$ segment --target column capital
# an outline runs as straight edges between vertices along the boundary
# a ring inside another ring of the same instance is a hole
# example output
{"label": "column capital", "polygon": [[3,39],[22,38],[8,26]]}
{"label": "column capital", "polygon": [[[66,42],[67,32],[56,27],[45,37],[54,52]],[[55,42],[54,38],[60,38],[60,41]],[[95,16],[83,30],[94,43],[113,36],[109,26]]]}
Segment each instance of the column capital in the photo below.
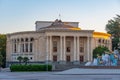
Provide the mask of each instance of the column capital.
{"label": "column capital", "polygon": [[66,37],[66,35],[63,35],[63,37]]}
{"label": "column capital", "polygon": [[62,35],[60,35],[60,38],[65,37]]}
{"label": "column capital", "polygon": [[73,37],[78,37],[76,35]]}

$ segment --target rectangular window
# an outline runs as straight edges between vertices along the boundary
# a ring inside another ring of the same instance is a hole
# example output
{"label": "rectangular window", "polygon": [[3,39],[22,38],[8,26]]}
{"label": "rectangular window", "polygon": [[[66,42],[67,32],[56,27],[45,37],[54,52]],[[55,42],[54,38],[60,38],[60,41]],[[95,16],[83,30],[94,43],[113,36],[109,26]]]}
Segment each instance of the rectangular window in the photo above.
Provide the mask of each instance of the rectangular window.
{"label": "rectangular window", "polygon": [[67,47],[66,51],[67,49],[67,52],[70,52],[70,47]]}
{"label": "rectangular window", "polygon": [[84,47],[81,46],[80,48],[80,52],[83,53],[84,51]]}
{"label": "rectangular window", "polygon": [[33,50],[33,45],[34,44],[30,43],[30,52],[34,51]]}
{"label": "rectangular window", "polygon": [[70,52],[71,50],[71,43],[72,42],[68,41],[66,43],[66,52]]}
{"label": "rectangular window", "polygon": [[53,52],[57,52],[57,41],[53,41]]}
{"label": "rectangular window", "polygon": [[26,50],[27,53],[28,51],[28,43],[25,44]]}
{"label": "rectangular window", "polygon": [[24,44],[22,44],[22,52],[24,52]]}
{"label": "rectangular window", "polygon": [[16,53],[16,44],[14,44],[14,53]]}
{"label": "rectangular window", "polygon": [[84,53],[84,39],[82,37],[80,40],[80,51],[79,49],[80,53]]}

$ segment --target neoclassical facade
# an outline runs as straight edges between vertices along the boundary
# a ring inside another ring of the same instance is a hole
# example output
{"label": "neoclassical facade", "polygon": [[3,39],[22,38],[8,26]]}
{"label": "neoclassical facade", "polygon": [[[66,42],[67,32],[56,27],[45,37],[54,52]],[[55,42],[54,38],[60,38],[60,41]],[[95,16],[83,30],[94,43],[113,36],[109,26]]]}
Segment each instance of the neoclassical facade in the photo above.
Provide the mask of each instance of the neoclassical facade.
{"label": "neoclassical facade", "polygon": [[7,55],[6,60],[7,58],[7,64],[12,64],[10,63],[18,62],[17,57],[20,56],[24,57],[28,57],[30,62],[34,63],[35,62],[53,62],[62,64],[64,63],[65,65],[68,61],[69,62],[77,64],[80,64],[80,62],[92,61],[92,52],[95,47],[99,46],[99,45],[108,47],[111,51],[111,38],[110,34],[99,32],[94,32],[94,30],[83,30],[78,27],[79,22],[62,22],[62,21],[57,19],[53,22],[47,21],[36,21],[36,30],[34,31],[17,32],[15,33],[7,34]]}

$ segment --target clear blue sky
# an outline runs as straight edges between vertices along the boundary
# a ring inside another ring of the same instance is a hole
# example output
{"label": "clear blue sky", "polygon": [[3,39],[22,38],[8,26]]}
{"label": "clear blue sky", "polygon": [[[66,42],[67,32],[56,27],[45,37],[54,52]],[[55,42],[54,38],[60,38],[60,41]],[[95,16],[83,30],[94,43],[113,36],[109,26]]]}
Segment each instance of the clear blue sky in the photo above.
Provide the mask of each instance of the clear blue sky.
{"label": "clear blue sky", "polygon": [[9,33],[13,32],[35,30],[35,21],[54,21],[57,17],[58,19],[59,14],[61,14],[61,19],[64,21],[75,21],[80,22],[79,27],[81,27],[83,29],[89,29],[98,31],[103,32],[105,32],[105,25],[108,23],[106,22],[116,16],[116,14],[119,14],[120,16],[120,0],[0,0],[0,33]]}

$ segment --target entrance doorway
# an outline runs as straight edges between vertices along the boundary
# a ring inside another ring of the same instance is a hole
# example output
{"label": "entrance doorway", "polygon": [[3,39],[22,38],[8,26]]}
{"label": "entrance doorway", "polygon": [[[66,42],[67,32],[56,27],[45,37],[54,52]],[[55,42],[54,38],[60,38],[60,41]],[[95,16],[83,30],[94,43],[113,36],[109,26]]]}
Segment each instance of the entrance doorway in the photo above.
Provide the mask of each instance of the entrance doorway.
{"label": "entrance doorway", "polygon": [[70,55],[67,55],[66,57],[66,61],[69,62],[70,62]]}
{"label": "entrance doorway", "polygon": [[80,55],[80,59],[79,57],[80,62],[84,62],[84,56],[82,55]]}
{"label": "entrance doorway", "polygon": [[53,55],[53,61],[56,62],[57,62],[57,55]]}

